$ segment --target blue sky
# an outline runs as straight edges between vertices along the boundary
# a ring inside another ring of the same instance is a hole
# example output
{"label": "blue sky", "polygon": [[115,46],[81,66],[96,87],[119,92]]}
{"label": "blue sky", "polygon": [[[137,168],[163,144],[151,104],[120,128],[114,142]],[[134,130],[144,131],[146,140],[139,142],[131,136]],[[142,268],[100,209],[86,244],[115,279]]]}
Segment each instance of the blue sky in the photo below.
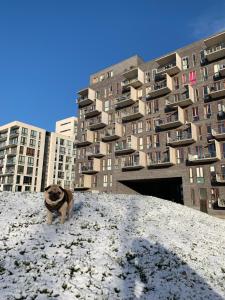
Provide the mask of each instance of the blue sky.
{"label": "blue sky", "polygon": [[88,85],[89,75],[108,66],[135,54],[139,54],[144,60],[149,60],[186,45],[213,33],[225,29],[225,1],[221,0],[214,1],[202,0],[189,1],[143,0],[118,0],[106,1],[98,0],[94,1],[88,0],[79,1],[73,0],[40,0],[36,1],[14,0],[0,0],[0,125],[15,120],[26,122],[53,131],[55,125],[55,121],[76,114],[75,100],[77,91]]}

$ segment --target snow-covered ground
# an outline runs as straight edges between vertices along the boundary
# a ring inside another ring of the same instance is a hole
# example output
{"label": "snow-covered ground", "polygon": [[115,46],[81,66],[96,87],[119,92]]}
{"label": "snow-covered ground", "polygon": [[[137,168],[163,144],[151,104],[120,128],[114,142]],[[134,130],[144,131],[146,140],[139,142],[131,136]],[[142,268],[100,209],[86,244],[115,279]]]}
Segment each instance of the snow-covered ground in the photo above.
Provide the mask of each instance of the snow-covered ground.
{"label": "snow-covered ground", "polygon": [[147,299],[151,300],[162,299],[205,299],[225,299],[225,221],[207,215],[180,205],[152,197],[103,194],[75,193],[75,210],[72,219],[61,226],[57,217],[51,226],[45,223],[46,216],[42,194],[14,193],[1,192],[0,199],[0,300],[21,299],[57,299],[61,300],[84,299]]}

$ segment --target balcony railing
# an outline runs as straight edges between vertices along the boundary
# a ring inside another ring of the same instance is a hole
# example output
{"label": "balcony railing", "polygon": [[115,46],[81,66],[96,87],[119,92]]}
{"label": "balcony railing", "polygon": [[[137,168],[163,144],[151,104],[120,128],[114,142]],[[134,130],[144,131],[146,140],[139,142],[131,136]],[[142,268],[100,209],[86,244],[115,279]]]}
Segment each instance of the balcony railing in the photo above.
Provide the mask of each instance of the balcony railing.
{"label": "balcony railing", "polygon": [[172,62],[167,64],[157,69],[157,73],[167,72],[166,71],[168,70],[174,68],[172,67],[176,67],[176,61],[174,61]]}
{"label": "balcony railing", "polygon": [[167,155],[161,158],[157,159],[155,159],[147,158],[147,164],[149,168],[158,168],[172,166],[173,164],[170,160],[170,159],[169,155]]}
{"label": "balcony railing", "polygon": [[217,151],[213,151],[211,152],[195,154],[188,154],[188,161],[193,163],[196,162],[209,162],[216,161],[218,158],[216,152]]}
{"label": "balcony railing", "polygon": [[221,43],[217,45],[216,45],[205,50],[205,54],[208,55],[219,51],[225,49],[225,43]]}
{"label": "balcony railing", "polygon": [[173,98],[170,99],[166,101],[166,105],[169,107],[173,107],[178,105],[182,107],[184,107],[190,105],[194,103],[194,102],[193,98],[192,100],[188,92],[186,92],[186,93],[174,95]]}
{"label": "balcony railing", "polygon": [[175,137],[170,137],[168,140],[168,144],[175,145],[173,146],[177,145],[188,144],[195,142],[194,141],[192,134],[193,133],[187,132],[183,132],[181,133]]}

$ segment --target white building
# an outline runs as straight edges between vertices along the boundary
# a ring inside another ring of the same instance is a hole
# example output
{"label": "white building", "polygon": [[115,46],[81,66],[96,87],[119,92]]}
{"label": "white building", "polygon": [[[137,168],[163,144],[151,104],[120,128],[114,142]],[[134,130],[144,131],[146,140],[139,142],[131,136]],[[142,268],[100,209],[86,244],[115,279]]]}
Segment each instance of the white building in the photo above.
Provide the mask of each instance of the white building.
{"label": "white building", "polygon": [[48,162],[46,179],[46,185],[54,184],[58,184],[65,188],[73,190],[75,185],[75,156],[74,139],[59,133],[50,133],[49,151],[48,158]]}
{"label": "white building", "polygon": [[56,122],[56,125],[55,132],[58,133],[62,134],[71,138],[75,139],[77,134],[77,127],[78,119],[75,117],[68,117],[70,118],[63,119]]}
{"label": "white building", "polygon": [[45,142],[46,130],[20,122],[15,121],[0,127],[0,190],[5,191],[41,191],[42,187],[42,177]]}

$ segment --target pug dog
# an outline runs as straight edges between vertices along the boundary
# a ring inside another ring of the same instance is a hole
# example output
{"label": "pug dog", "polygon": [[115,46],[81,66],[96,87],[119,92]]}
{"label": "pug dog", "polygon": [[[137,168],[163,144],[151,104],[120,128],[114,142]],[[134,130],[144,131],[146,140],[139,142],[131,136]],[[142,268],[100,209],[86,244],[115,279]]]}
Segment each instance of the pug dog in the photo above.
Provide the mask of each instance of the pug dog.
{"label": "pug dog", "polygon": [[61,217],[60,222],[62,224],[64,224],[66,217],[70,218],[74,204],[73,195],[71,191],[63,188],[61,186],[54,184],[51,185],[45,188],[44,196],[45,200],[45,205],[47,209],[47,224],[52,224],[53,215],[54,211],[60,213]]}

